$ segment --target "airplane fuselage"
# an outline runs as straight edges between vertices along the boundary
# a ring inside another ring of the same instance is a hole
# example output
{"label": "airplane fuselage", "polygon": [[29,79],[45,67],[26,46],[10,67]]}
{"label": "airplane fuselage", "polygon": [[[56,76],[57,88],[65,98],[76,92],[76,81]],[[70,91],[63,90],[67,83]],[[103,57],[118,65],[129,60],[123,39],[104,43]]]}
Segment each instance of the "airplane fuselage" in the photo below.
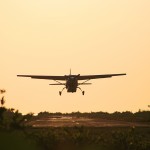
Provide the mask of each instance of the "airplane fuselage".
{"label": "airplane fuselage", "polygon": [[67,92],[73,92],[71,93],[76,92],[78,85],[78,80],[76,76],[69,76],[67,80],[66,81],[66,86]]}

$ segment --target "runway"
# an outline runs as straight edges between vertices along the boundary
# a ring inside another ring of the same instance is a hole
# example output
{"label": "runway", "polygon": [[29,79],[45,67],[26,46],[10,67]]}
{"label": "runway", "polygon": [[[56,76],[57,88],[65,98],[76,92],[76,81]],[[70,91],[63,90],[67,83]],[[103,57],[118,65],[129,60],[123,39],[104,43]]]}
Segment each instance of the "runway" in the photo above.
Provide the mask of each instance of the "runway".
{"label": "runway", "polygon": [[27,122],[26,124],[31,126],[34,127],[72,127],[77,126],[94,127],[150,127],[150,123],[144,123],[134,122],[118,121],[114,120],[98,119],[85,118],[69,117],[46,117],[44,118],[38,118],[34,120]]}

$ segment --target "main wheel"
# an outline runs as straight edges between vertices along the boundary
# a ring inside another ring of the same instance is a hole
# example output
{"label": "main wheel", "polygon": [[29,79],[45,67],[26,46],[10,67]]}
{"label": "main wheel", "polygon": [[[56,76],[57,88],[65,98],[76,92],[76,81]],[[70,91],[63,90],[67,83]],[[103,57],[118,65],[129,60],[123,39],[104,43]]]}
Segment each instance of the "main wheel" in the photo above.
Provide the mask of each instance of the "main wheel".
{"label": "main wheel", "polygon": [[85,91],[82,91],[82,95],[86,94],[85,93]]}
{"label": "main wheel", "polygon": [[59,93],[60,97],[62,93],[60,90]]}

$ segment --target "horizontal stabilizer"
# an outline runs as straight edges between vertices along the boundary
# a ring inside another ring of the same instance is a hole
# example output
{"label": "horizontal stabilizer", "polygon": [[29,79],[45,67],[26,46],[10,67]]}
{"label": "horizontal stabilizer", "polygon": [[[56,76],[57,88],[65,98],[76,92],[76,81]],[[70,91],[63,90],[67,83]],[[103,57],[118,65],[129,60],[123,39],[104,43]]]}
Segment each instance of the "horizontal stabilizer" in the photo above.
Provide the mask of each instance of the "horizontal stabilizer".
{"label": "horizontal stabilizer", "polygon": [[91,85],[93,83],[78,83],[78,85]]}
{"label": "horizontal stabilizer", "polygon": [[57,83],[59,84],[48,84],[51,85],[64,85],[66,84],[61,84]]}

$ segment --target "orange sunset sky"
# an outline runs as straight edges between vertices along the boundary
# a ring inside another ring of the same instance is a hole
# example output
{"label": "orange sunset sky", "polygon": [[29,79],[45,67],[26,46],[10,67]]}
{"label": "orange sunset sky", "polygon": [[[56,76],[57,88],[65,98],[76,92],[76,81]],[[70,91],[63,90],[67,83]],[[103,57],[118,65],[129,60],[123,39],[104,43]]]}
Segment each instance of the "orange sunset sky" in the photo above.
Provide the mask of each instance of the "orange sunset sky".
{"label": "orange sunset sky", "polygon": [[[147,110],[150,103],[150,0],[77,0],[73,1],[69,0],[1,0],[0,3],[0,80],[0,88],[8,90],[4,95],[6,99],[6,107],[18,109],[23,113],[46,111],[53,112],[66,112],[81,111],[79,112],[104,111],[110,112],[119,111],[130,111]],[[105,79],[91,80],[92,86],[86,85],[81,88],[86,91],[84,97],[79,90],[75,93],[68,93],[64,91],[61,97],[58,93],[62,88],[62,86],[49,86],[49,84],[55,82],[50,80],[35,80],[28,78],[18,78],[16,74],[53,75],[64,75],[69,73],[70,67],[72,70],[72,74],[90,75],[91,74],[122,73],[127,73],[127,76],[116,77]]]}

